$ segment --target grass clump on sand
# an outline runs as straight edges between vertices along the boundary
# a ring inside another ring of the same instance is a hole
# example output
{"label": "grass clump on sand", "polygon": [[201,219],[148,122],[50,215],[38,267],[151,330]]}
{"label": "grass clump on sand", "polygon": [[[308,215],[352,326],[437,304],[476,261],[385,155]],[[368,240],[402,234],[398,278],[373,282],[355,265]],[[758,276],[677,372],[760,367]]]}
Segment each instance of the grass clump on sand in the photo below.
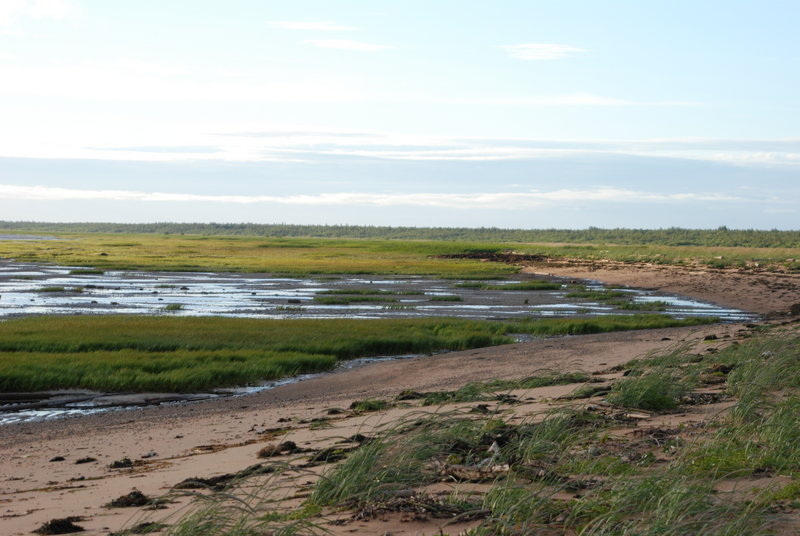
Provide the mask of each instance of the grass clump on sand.
{"label": "grass clump on sand", "polygon": [[549,319],[521,322],[499,322],[456,319],[291,319],[277,320],[210,317],[161,316],[151,317],[115,315],[111,316],[45,316],[10,320],[0,324],[0,351],[5,352],[0,364],[0,392],[11,392],[74,388],[114,391],[173,390],[181,392],[249,384],[285,376],[330,369],[340,360],[361,357],[428,353],[445,350],[459,350],[509,343],[513,333],[533,333],[541,335],[568,334],[687,325],[709,321],[680,320],[654,315],[617,316],[594,319]]}
{"label": "grass clump on sand", "polygon": [[608,402],[624,407],[654,411],[672,410],[678,407],[681,397],[689,391],[689,386],[687,382],[678,376],[666,370],[654,370],[637,377],[626,378],[615,383],[612,392],[607,398]]}
{"label": "grass clump on sand", "polygon": [[485,449],[492,444],[494,431],[493,425],[452,415],[448,416],[430,416],[404,423],[388,431],[382,439],[369,442],[357,450],[332,471],[328,472],[318,483],[309,499],[310,504],[333,506],[345,504],[366,504],[371,501],[387,498],[408,487],[438,481],[440,477],[429,465],[432,460],[442,461],[454,457],[466,462],[484,459]]}
{"label": "grass clump on sand", "polygon": [[[186,530],[168,534],[193,534],[191,527],[222,526],[237,519],[241,528],[270,520],[272,533],[279,534],[283,522],[289,533],[323,534],[327,513],[351,515],[353,519],[369,520],[390,512],[409,512],[442,520],[473,521],[468,533],[474,536],[540,534],[570,534],[590,536],[680,536],[699,534],[717,536],[762,536],[793,532],[800,510],[800,426],[797,422],[800,400],[795,394],[800,384],[800,335],[772,334],[708,355],[698,356],[682,345],[627,363],[629,375],[615,382],[646,381],[652,376],[681,383],[689,390],[706,370],[723,368],[727,393],[737,397],[733,406],[704,424],[670,427],[646,422],[632,423],[621,408],[599,404],[585,406],[559,403],[544,412],[510,415],[495,412],[484,416],[459,410],[433,413],[410,413],[400,421],[375,431],[322,473],[303,504],[292,503],[284,513],[275,511],[279,498],[242,518],[244,510],[206,513],[205,501],[179,524]],[[515,382],[535,386],[586,380],[582,373],[544,373]],[[469,385],[474,394],[511,384],[495,380]],[[272,491],[271,482],[250,489]],[[751,485],[751,475],[760,477],[758,488]],[[438,490],[436,501],[431,500],[432,488]]]}
{"label": "grass clump on sand", "polygon": [[544,371],[540,374],[513,380],[492,380],[485,382],[471,382],[454,391],[439,391],[421,394],[421,406],[428,406],[466,402],[490,400],[498,397],[493,397],[489,394],[516,389],[528,389],[556,385],[581,384],[591,382],[592,378],[588,374],[580,372],[562,373]]}
{"label": "grass clump on sand", "polygon": [[716,366],[730,370],[727,379],[727,392],[739,400],[721,422],[715,433],[715,440],[692,450],[689,456],[693,468],[701,473],[719,476],[729,474],[772,473],[800,475],[800,422],[797,418],[800,411],[800,337],[788,335],[755,338],[750,342],[730,348],[716,355]]}

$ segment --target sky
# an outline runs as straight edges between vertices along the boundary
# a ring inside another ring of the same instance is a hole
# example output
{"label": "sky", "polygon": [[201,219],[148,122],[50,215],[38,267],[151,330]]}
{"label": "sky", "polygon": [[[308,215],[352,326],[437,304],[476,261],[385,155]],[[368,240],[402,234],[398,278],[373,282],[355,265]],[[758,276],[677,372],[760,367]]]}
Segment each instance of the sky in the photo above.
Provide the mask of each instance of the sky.
{"label": "sky", "polygon": [[25,221],[180,222],[230,222],[510,228],[662,227],[800,229],[800,33],[800,3],[793,0],[249,0],[0,0],[0,220]]}

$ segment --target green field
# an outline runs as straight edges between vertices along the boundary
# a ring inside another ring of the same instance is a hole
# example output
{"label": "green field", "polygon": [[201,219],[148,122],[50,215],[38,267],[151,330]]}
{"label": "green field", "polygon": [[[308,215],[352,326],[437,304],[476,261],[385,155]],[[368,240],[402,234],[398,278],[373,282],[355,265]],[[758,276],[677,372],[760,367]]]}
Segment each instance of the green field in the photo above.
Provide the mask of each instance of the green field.
{"label": "green field", "polygon": [[[789,247],[743,247],[700,245],[675,245],[648,240],[641,244],[617,244],[601,242],[575,243],[493,242],[469,241],[325,238],[160,234],[79,233],[51,232],[58,240],[26,241],[0,240],[0,258],[11,258],[23,261],[52,263],[96,270],[115,269],[250,272],[302,275],[328,274],[432,275],[441,277],[482,279],[501,278],[517,272],[519,267],[504,263],[481,260],[479,256],[511,251],[522,254],[539,255],[559,259],[603,260],[717,267],[756,267],[769,270],[800,270],[800,244]],[[754,243],[791,242],[765,239]],[[474,256],[477,258],[442,258],[448,256]]]}
{"label": "green field", "polygon": [[469,321],[456,319],[351,320],[347,319],[303,320],[264,320],[211,317],[75,316],[42,316],[0,322],[0,393],[75,388],[109,391],[159,391],[192,392],[219,387],[242,386],[301,373],[329,370],[339,360],[370,356],[393,355],[467,349],[513,342],[509,334],[524,333],[539,335],[576,334],[701,324],[715,319],[690,319],[683,321],[657,315],[632,315],[589,319],[547,319],[516,322]]}

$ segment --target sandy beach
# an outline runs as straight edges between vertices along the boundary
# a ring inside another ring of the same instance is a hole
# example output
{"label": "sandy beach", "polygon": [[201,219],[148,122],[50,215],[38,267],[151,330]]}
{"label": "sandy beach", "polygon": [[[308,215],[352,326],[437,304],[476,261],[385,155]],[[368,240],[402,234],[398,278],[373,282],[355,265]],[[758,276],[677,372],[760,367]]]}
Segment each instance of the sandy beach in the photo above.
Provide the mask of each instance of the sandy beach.
{"label": "sandy beach", "polygon": [[[133,525],[140,519],[164,519],[181,511],[191,499],[177,496],[161,510],[147,512],[140,508],[107,508],[107,503],[136,489],[150,497],[162,496],[184,479],[236,473],[262,461],[257,454],[265,445],[293,441],[303,453],[284,456],[285,460],[306,460],[316,451],[337,444],[358,432],[367,435],[420,409],[413,404],[384,411],[360,414],[348,410],[355,400],[394,397],[404,390],[431,391],[457,388],[470,381],[525,377],[544,370],[575,371],[612,375],[610,368],[642,355],[679,344],[693,345],[700,352],[711,352],[750,335],[754,325],[726,324],[695,327],[557,338],[380,363],[328,375],[248,396],[123,411],[47,422],[7,425],[0,435],[0,533],[10,535],[28,534],[50,519],[76,516],[87,534],[107,534]],[[800,276],[793,274],[694,271],[682,268],[606,266],[562,266],[551,264],[528,267],[525,271],[661,290],[763,314],[773,323],[791,321],[788,310],[800,300]],[[469,521],[444,526],[444,520],[404,519],[398,514],[371,520],[352,520],[345,513],[325,520],[324,528],[335,534],[437,534],[440,529],[453,534],[471,526]],[[526,403],[513,407],[519,415],[543,410],[553,399],[574,389],[574,384],[515,392]],[[309,467],[299,480],[285,482],[287,500],[301,501],[307,488],[297,482],[311,482],[326,464]],[[720,409],[712,405],[657,419],[660,425],[697,419]],[[112,463],[128,458],[132,466],[112,469]],[[461,407],[430,408],[426,411],[456,410]],[[328,523],[343,518],[343,524]]]}

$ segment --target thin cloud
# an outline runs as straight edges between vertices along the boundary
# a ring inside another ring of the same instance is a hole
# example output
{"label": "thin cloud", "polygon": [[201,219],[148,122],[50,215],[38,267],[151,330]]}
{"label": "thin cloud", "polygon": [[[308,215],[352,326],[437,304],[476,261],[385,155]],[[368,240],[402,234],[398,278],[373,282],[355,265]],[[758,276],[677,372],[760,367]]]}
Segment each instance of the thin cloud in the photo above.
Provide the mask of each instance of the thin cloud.
{"label": "thin cloud", "polygon": [[55,19],[64,19],[79,15],[81,11],[79,5],[69,0],[2,0],[0,3],[0,26],[10,26],[25,18],[42,19],[46,18]]}
{"label": "thin cloud", "polygon": [[584,49],[567,45],[555,44],[538,44],[530,43],[528,44],[518,44],[501,46],[508,54],[515,58],[525,60],[550,60],[563,58],[587,51]]}
{"label": "thin cloud", "polygon": [[223,150],[217,147],[199,146],[132,146],[128,147],[91,147],[88,149],[104,151],[125,151],[151,153],[176,153],[203,154],[218,153]]}
{"label": "thin cloud", "polygon": [[682,193],[669,194],[613,188],[579,189],[563,189],[546,192],[536,191],[524,193],[516,192],[472,193],[357,193],[353,192],[273,196],[213,195],[115,190],[86,190],[38,186],[0,185],[0,199],[15,200],[58,201],[91,200],[117,201],[248,204],[267,203],[301,206],[371,206],[384,207],[397,206],[430,207],[454,209],[522,209],[591,202],[624,203],[653,203],[718,202],[744,201],[744,198],[722,194]]}
{"label": "thin cloud", "polygon": [[293,30],[331,31],[352,31],[357,29],[354,27],[344,26],[328,21],[274,21],[269,24],[286,29]]}
{"label": "thin cloud", "polygon": [[363,42],[351,40],[336,39],[334,40],[306,40],[305,43],[318,47],[325,48],[329,48],[345,50],[357,51],[374,52],[386,49],[395,48],[390,46]]}

